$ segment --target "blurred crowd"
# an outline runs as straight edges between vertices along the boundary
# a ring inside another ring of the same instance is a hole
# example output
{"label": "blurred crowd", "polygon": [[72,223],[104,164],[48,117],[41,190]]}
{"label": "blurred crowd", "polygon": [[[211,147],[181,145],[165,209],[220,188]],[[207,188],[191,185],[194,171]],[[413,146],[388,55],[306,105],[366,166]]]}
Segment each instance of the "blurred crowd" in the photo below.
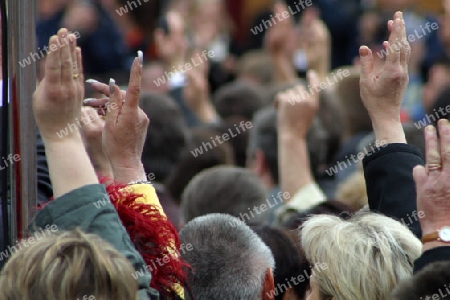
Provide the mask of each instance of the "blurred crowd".
{"label": "blurred crowd", "polygon": [[[253,13],[253,19],[243,22],[236,15],[238,1],[214,0],[39,0],[38,4],[37,49],[55,48],[37,62],[39,83],[33,98],[33,107],[38,128],[38,211],[26,240],[10,246],[1,259],[11,256],[0,274],[0,300],[113,299],[326,300],[370,300],[443,299],[450,294],[450,129],[450,0],[443,0],[440,15],[418,11],[415,0],[281,0]],[[47,226],[56,226],[55,234],[42,234]]]}

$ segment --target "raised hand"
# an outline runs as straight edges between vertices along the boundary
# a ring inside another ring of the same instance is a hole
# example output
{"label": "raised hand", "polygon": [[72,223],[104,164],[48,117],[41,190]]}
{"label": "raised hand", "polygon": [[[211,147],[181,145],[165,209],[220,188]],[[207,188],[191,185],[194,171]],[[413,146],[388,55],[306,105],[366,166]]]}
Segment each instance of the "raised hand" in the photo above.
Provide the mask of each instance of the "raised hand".
{"label": "raised hand", "polygon": [[[450,221],[449,217],[450,209],[450,180],[450,125],[449,121],[445,119],[441,119],[438,123],[440,142],[438,141],[436,129],[432,126],[426,127],[425,132],[426,154],[426,166],[418,166],[414,168],[413,174],[416,185],[417,197],[417,209],[420,214],[420,222],[422,230],[422,236],[435,232],[445,226],[450,226]],[[436,243],[438,247],[440,243],[437,242],[424,245],[425,249],[433,247]]]}
{"label": "raised hand", "polygon": [[[294,27],[292,19],[289,14],[289,17],[283,20],[278,22],[273,26],[269,28],[266,34],[265,39],[265,46],[269,53],[273,56],[287,56],[291,58],[293,51],[294,46],[292,42],[293,41],[292,36],[294,33]],[[274,15],[283,15],[283,12],[287,12],[287,6],[283,3],[276,3],[274,6]]]}
{"label": "raised hand", "polygon": [[[278,128],[280,132],[286,132],[300,137],[304,139],[319,108],[319,93],[312,93],[307,92],[305,86],[302,84],[298,84],[297,86],[283,93],[280,93],[277,98],[278,116]],[[314,71],[308,71],[308,77],[309,83],[311,87],[319,86],[320,81],[316,72]]]}
{"label": "raised hand", "polygon": [[[41,135],[44,140],[56,140],[67,139],[73,137],[79,137],[79,133],[77,124],[80,116],[82,102],[84,95],[84,84],[81,54],[81,49],[77,47],[75,35],[69,34],[67,29],[61,29],[56,36],[51,36],[49,44],[49,49],[57,49],[48,54],[45,67],[45,76],[38,86],[33,96],[33,108],[37,124],[40,130]],[[57,134],[62,130],[67,130],[67,134],[62,136]]]}
{"label": "raised hand", "polygon": [[387,52],[386,61],[381,71],[377,72],[374,68],[374,59],[372,51],[366,46],[361,46],[360,50],[361,72],[360,87],[362,100],[371,118],[375,134],[378,140],[385,140],[389,143],[404,143],[406,142],[400,120],[400,109],[402,100],[409,80],[408,73],[408,63],[411,53],[411,48],[406,38],[406,34],[405,23],[401,12],[394,13],[394,20],[388,21],[388,29],[390,33],[389,41],[385,41],[383,45]]}
{"label": "raised hand", "polygon": [[96,110],[90,107],[82,107],[81,117],[82,121],[81,131],[85,147],[88,154],[96,172],[101,176],[107,177],[110,179],[114,179],[114,177],[109,159],[107,157],[103,149],[102,140],[102,136],[105,125],[105,122],[100,116]]}
{"label": "raised hand", "polygon": [[[280,94],[277,98],[277,105],[278,109],[277,118],[279,168],[280,178],[280,184],[282,191],[287,192],[292,196],[296,194],[300,189],[314,182],[313,176],[310,167],[309,155],[306,142],[306,136],[308,131],[319,108],[319,93],[307,94],[304,85],[300,84],[292,89]],[[308,76],[310,86],[314,87],[319,85],[319,79],[317,74],[313,71],[309,71]]]}
{"label": "raised hand", "polygon": [[110,91],[109,93],[111,109],[107,110],[105,127],[103,133],[103,144],[104,150],[110,161],[113,171],[115,180],[122,183],[128,183],[132,181],[146,180],[146,175],[141,161],[141,157],[146,137],[149,120],[147,116],[139,106],[141,87],[143,55],[140,50],[138,56],[134,61],[132,66],[128,88],[126,93],[122,92],[112,79],[110,81]]}
{"label": "raised hand", "polygon": [[68,29],[60,29],[57,35],[50,37],[49,48],[55,50],[47,55],[45,66],[45,77],[38,86],[33,96],[33,107],[35,118],[45,145],[49,171],[55,198],[86,185],[99,183],[97,177],[84,147],[79,129],[81,125],[80,117],[82,101],[84,97],[84,84],[81,51],[76,45],[76,39],[74,35],[68,35]]}

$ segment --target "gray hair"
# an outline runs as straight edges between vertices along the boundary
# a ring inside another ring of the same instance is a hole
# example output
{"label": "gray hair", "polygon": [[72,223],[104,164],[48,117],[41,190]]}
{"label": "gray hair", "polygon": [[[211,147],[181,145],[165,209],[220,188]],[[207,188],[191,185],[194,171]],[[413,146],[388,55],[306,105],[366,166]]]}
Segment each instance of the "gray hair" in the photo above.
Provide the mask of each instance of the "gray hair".
{"label": "gray hair", "polygon": [[192,245],[193,250],[183,252],[182,257],[192,268],[187,277],[194,297],[199,300],[208,299],[234,300],[238,299],[253,300],[260,300],[266,274],[268,268],[274,269],[275,265],[274,257],[269,249],[253,230],[242,221],[232,216],[225,214],[210,214],[196,218],[188,223],[180,232],[181,243],[188,243]]}
{"label": "gray hair", "polygon": [[195,176],[189,183],[182,194],[181,213],[182,222],[186,223],[197,217],[211,213],[224,213],[229,214],[249,223],[259,224],[265,221],[268,211],[253,214],[252,209],[266,203],[266,190],[263,184],[253,172],[247,169],[227,166],[219,166],[204,170]]}
{"label": "gray hair", "polygon": [[407,227],[399,222],[383,215],[372,213],[358,213],[349,220],[344,220],[336,216],[324,215],[313,216],[301,226],[302,246],[309,262],[313,264],[326,264],[328,269],[315,273],[311,279],[317,283],[320,293],[324,296],[333,296],[335,300],[388,300],[393,289],[402,279],[410,277],[413,271],[413,262],[420,256],[422,247],[421,243]]}

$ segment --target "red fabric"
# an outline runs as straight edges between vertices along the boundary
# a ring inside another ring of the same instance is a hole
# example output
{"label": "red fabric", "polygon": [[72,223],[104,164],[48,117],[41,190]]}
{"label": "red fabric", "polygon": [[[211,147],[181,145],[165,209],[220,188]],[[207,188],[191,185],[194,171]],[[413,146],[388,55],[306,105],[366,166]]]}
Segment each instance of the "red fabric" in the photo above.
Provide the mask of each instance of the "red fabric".
{"label": "red fabric", "polygon": [[[152,273],[152,280],[149,286],[155,289],[160,293],[162,299],[179,299],[174,286],[177,283],[183,287],[187,287],[187,276],[185,270],[190,266],[182,260],[178,249],[180,249],[180,240],[177,231],[167,218],[161,215],[157,207],[151,205],[136,203],[135,200],[143,195],[120,191],[127,186],[113,183],[106,188],[112,203],[118,213],[120,219],[136,248],[143,258],[148,267],[148,271]],[[172,249],[175,244],[176,253],[171,253],[169,249]],[[100,182],[107,182],[108,178],[101,178]],[[166,256],[171,259],[166,263],[163,261]],[[44,204],[37,209],[45,208]],[[172,255],[179,255],[176,257]]]}
{"label": "red fabric", "polygon": [[[136,203],[135,200],[143,195],[140,195],[122,191],[125,185],[112,184],[107,187],[107,191],[113,204],[116,209],[121,220],[136,248],[142,256],[152,275],[152,281],[150,286],[158,291],[163,299],[177,299],[177,294],[173,287],[176,282],[184,288],[187,284],[187,277],[184,268],[189,267],[181,258],[178,249],[180,249],[180,241],[177,231],[167,218],[161,215],[157,207],[151,205]],[[175,246],[177,257],[170,250]],[[163,261],[165,256],[167,261]]]}

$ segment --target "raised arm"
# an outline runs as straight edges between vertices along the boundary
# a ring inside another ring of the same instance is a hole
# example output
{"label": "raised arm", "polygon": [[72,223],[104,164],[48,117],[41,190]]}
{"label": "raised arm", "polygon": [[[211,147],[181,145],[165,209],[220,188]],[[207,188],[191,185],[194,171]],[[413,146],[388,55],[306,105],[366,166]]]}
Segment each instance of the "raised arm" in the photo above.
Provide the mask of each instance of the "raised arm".
{"label": "raised arm", "polygon": [[[76,38],[65,29],[60,29],[57,36],[51,37],[49,46],[59,50],[50,52],[46,60],[45,77],[39,85],[33,97],[33,104],[36,120],[45,146],[47,160],[55,198],[86,185],[99,183],[97,177],[84,148],[82,139],[78,127],[82,102],[84,95],[84,84],[81,55],[81,50],[76,45]],[[64,39],[70,40],[69,46],[59,47],[58,43]],[[68,135],[59,135],[63,130]]]}
{"label": "raised arm", "polygon": [[[144,269],[146,264],[132,244],[130,238],[122,224],[114,207],[111,203],[104,187],[99,183],[93,167],[85,150],[79,129],[83,120],[80,120],[81,106],[84,95],[84,82],[81,65],[81,50],[76,47],[76,43],[66,29],[62,29],[50,41],[51,48],[57,48],[47,58],[45,70],[46,76],[39,85],[33,98],[33,106],[36,120],[46,147],[46,154],[48,159],[49,171],[53,186],[55,199],[39,211],[31,227],[45,228],[54,224],[61,231],[79,228],[85,232],[97,234],[112,245],[127,258],[137,271]],[[152,278],[148,272],[137,278],[139,285],[138,299],[158,299],[158,293],[148,287]],[[132,86],[137,94],[140,90],[139,72],[141,65],[136,58],[132,71],[134,80]],[[129,144],[121,145],[123,154],[131,154],[140,148],[139,142],[128,140]],[[117,170],[124,171],[120,173],[124,180],[139,178],[139,170],[132,171],[120,168],[120,164],[115,166]],[[57,47],[63,43],[62,38],[71,39],[70,46]],[[149,123],[144,120],[140,128],[145,127]],[[122,165],[134,168],[134,164]],[[110,119],[115,116],[109,115]]]}
{"label": "raised arm", "polygon": [[405,136],[400,119],[400,107],[408,82],[408,62],[410,55],[410,47],[406,37],[405,23],[401,12],[396,12],[393,19],[388,22],[388,29],[390,33],[389,41],[385,41],[383,45],[389,51],[381,71],[375,70],[373,52],[366,46],[360,47],[361,69],[361,75],[360,84],[362,100],[370,116],[378,145],[388,144],[387,146],[372,153],[365,158],[363,162],[370,209],[394,217],[408,226],[420,238],[419,218],[415,200],[416,196],[412,174],[412,169],[419,164],[423,164],[420,152],[415,148],[406,144]]}

